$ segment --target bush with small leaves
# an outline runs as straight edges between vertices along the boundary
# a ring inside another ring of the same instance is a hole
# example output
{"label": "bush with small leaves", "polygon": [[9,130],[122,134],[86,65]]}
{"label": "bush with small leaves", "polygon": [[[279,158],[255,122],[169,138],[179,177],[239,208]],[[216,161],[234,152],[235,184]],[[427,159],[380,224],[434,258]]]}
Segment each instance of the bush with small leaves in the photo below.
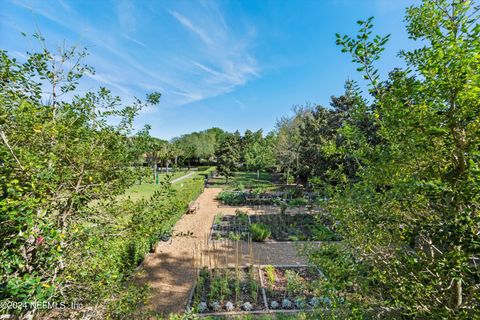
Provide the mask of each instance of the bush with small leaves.
{"label": "bush with small leaves", "polygon": [[305,309],[307,305],[307,304],[305,300],[305,298],[301,297],[299,297],[295,299],[295,306],[299,309]]}
{"label": "bush with small leaves", "polygon": [[215,301],[211,303],[211,306],[212,310],[216,312],[221,311],[221,306],[219,302]]}
{"label": "bush with small leaves", "polygon": [[320,299],[316,297],[312,297],[309,301],[309,304],[313,307],[317,307],[320,303]]}

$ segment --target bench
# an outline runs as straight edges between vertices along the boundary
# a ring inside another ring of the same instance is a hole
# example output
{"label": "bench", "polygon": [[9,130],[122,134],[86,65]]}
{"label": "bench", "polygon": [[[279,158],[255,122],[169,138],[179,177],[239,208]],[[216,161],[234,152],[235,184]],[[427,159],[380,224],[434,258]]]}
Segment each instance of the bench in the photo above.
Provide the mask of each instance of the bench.
{"label": "bench", "polygon": [[186,214],[195,214],[198,209],[199,209],[199,205],[198,205],[193,201],[189,203]]}

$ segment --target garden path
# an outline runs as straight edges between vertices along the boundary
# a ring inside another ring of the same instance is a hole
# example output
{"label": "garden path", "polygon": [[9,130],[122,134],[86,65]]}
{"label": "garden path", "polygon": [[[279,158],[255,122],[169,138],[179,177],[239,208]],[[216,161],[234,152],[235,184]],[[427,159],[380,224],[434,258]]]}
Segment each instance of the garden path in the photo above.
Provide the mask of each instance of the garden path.
{"label": "garden path", "polygon": [[[219,209],[216,197],[222,188],[206,188],[196,201],[199,207],[196,214],[184,215],[175,225],[172,239],[168,242],[160,242],[156,248],[155,252],[151,254],[145,259],[138,277],[139,283],[150,285],[152,295],[148,304],[148,309],[163,315],[184,312],[195,275],[195,266],[204,265],[218,265],[233,264],[236,254],[236,244],[208,244],[207,240],[215,214],[219,212],[233,214],[238,207],[221,206]],[[249,264],[252,260],[250,253],[253,247],[253,262],[263,264],[302,264],[306,261],[297,255],[297,251],[294,243],[253,243],[251,248],[244,242],[240,242],[239,249],[239,260],[241,264]],[[240,208],[246,211],[251,211],[250,207]]]}
{"label": "garden path", "polygon": [[171,180],[171,183],[176,183],[183,180],[188,178],[198,173],[199,172],[193,171],[195,172],[191,172],[185,175],[175,179]]}

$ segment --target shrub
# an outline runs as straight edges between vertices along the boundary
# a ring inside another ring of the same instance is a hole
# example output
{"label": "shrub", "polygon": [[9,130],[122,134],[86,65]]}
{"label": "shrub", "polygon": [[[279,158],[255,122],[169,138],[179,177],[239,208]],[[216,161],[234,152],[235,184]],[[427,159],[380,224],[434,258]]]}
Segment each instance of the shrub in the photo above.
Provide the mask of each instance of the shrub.
{"label": "shrub", "polygon": [[241,205],[245,204],[246,198],[245,194],[240,192],[230,192],[226,191],[219,193],[216,200],[220,200],[223,204],[228,205]]}
{"label": "shrub", "polygon": [[253,241],[261,242],[263,241],[271,235],[271,232],[269,228],[265,224],[257,223],[253,223],[250,228],[250,229],[252,236]]}

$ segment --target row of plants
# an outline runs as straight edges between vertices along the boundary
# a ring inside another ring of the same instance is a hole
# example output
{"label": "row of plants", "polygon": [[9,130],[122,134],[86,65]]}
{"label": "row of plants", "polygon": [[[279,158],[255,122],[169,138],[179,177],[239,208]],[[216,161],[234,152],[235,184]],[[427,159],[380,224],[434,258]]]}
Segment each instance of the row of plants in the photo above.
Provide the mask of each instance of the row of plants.
{"label": "row of plants", "polygon": [[[341,238],[333,231],[331,226],[327,226],[320,222],[320,215],[300,214],[267,214],[265,215],[252,215],[250,218],[252,225],[251,229],[253,238],[265,239],[269,239],[277,241],[337,241]],[[259,241],[263,240],[255,240]]]}
{"label": "row of plants", "polygon": [[310,203],[309,199],[303,197],[293,198],[284,197],[288,194],[280,193],[272,193],[261,191],[256,192],[252,191],[223,191],[218,194],[216,199],[220,201],[225,205],[235,206],[252,205],[277,205],[282,206],[284,205],[292,207],[304,206]]}
{"label": "row of plants", "polygon": [[251,264],[249,267],[243,268],[238,267],[234,268],[213,268],[215,269],[202,268],[199,272],[191,304],[194,310],[199,313],[214,312],[253,311],[264,310],[264,305],[262,301],[261,288],[258,269]]}
{"label": "row of plants", "polygon": [[218,313],[246,311],[304,310],[329,307],[332,302],[326,289],[322,291],[323,274],[315,268],[304,266],[276,266],[269,265],[261,267],[250,265],[249,267],[221,268],[209,269],[205,267],[200,270],[198,274],[189,307],[196,313]]}
{"label": "row of plants", "polygon": [[214,219],[212,229],[211,240],[218,240],[224,239],[235,240],[246,240],[250,239],[257,242],[269,240],[278,241],[338,241],[342,239],[333,231],[333,226],[324,224],[325,219],[321,219],[321,215],[299,214],[276,214],[254,215],[248,216],[246,212],[237,209],[235,215],[229,215],[217,214]]}
{"label": "row of plants", "polygon": [[221,213],[217,214],[214,219],[212,230],[211,238],[215,240],[225,239],[227,238],[231,240],[248,240],[249,232],[249,218],[246,212],[240,210],[236,210],[235,215],[225,215]]}

